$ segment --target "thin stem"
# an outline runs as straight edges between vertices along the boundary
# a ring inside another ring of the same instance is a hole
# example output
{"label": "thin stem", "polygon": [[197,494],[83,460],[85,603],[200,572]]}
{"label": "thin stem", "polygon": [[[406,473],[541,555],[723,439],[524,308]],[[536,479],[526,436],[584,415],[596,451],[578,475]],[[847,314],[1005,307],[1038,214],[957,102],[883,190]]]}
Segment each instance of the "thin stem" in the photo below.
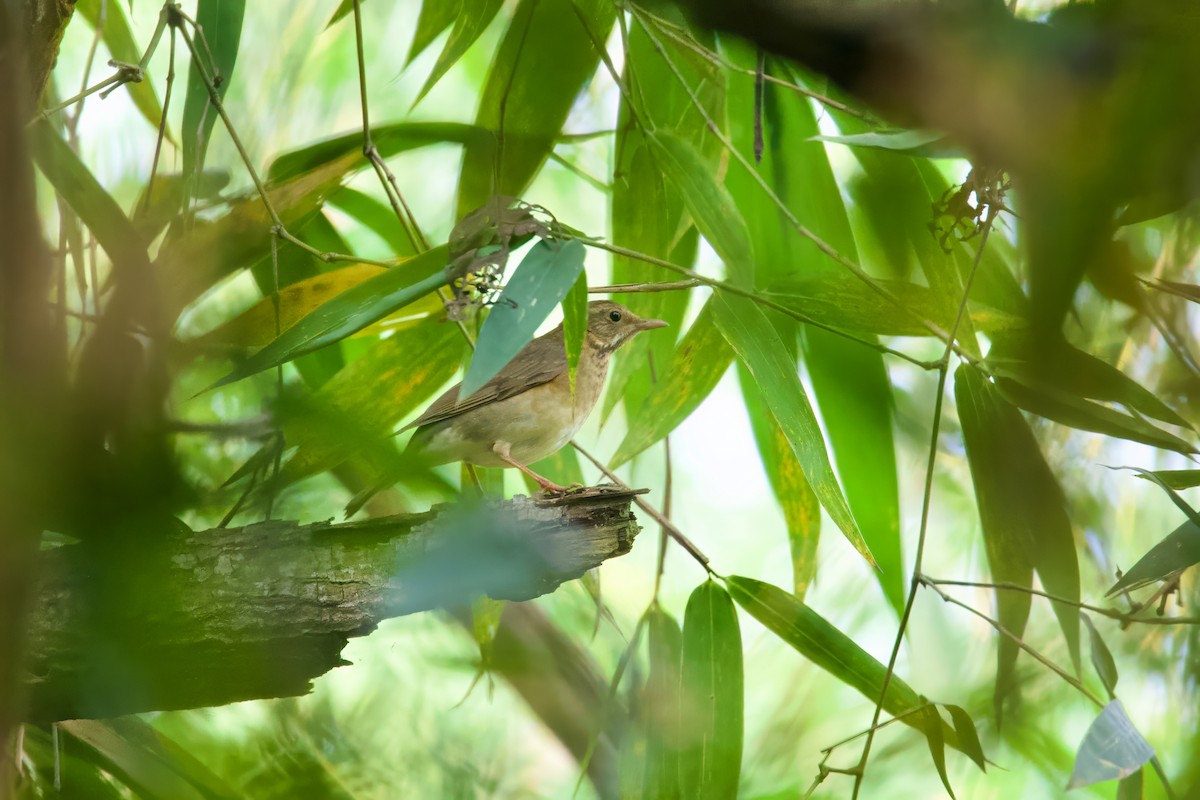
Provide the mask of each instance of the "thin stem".
{"label": "thin stem", "polygon": [[[635,495],[632,500],[644,511],[648,514],[686,551],[710,574],[715,574],[709,565],[709,558],[661,512],[652,506],[639,495]],[[570,444],[609,479],[615,484],[622,488],[629,489],[628,485],[622,481],[598,459],[573,440]]]}
{"label": "thin stem", "polygon": [[874,341],[859,337],[819,321],[809,316],[762,297],[753,291],[716,279],[709,278],[689,269],[660,258],[596,240],[583,240],[585,244],[619,255],[639,260],[684,275],[700,284],[723,290],[735,295],[743,297],[799,321],[830,332],[836,335],[856,342],[879,352],[900,358],[926,370],[936,369],[939,362],[929,362],[920,360]]}
{"label": "thin stem", "polygon": [[612,187],[600,179],[587,172],[576,164],[552,149],[549,155],[549,159],[562,166],[573,174],[598,191],[606,194],[612,191]]}
{"label": "thin stem", "polygon": [[52,107],[42,110],[29,121],[26,125],[32,125],[42,120],[48,119],[52,115],[81,101],[87,97],[119,82],[128,82],[122,80],[120,71]]}
{"label": "thin stem", "polygon": [[1144,604],[1139,608],[1126,612],[1115,609],[1092,605],[1029,587],[1009,582],[979,582],[937,579],[922,574],[920,578],[923,585],[954,586],[1020,592],[1048,599],[1052,601],[1097,614],[1124,623],[1136,623],[1154,625],[1193,625],[1200,624],[1200,617],[1151,617],[1147,618],[1135,616],[1151,604]]}
{"label": "thin stem", "polygon": [[168,67],[162,113],[159,124],[152,163],[143,204],[143,211],[149,208],[151,201],[154,184],[161,156],[163,142],[166,134],[167,118],[175,77],[176,43],[176,32],[173,27],[170,32]]}
{"label": "thin stem", "polygon": [[963,290],[963,294],[938,369],[938,379],[924,486],[922,507],[917,546],[909,591],[889,659],[881,691],[876,704],[872,721],[857,769],[852,800],[857,800],[864,778],[874,737],[874,727],[879,721],[889,685],[893,676],[899,652],[911,615],[919,587],[931,505],[933,479],[935,471],[945,390],[954,340],[965,314],[970,293],[995,217],[995,209],[988,207],[974,261]]}
{"label": "thin stem", "polygon": [[632,283],[589,287],[587,292],[595,294],[630,293],[648,293],[686,290],[703,285],[700,280],[692,279],[678,281],[666,282]]}

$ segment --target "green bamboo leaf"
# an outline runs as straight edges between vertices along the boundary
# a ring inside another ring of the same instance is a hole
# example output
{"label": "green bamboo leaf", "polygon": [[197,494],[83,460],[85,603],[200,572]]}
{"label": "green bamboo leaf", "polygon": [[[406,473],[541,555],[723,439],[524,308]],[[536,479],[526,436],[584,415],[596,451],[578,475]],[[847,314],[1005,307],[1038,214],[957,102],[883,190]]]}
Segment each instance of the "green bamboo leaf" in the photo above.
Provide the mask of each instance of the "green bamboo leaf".
{"label": "green bamboo leaf", "polygon": [[960,750],[973,760],[981,771],[986,771],[986,758],[983,751],[974,722],[968,712],[960,706],[954,705],[944,705],[943,707],[950,713]]}
{"label": "green bamboo leaf", "polygon": [[594,74],[600,58],[593,41],[603,44],[615,20],[615,7],[607,0],[521,0],[497,51],[482,92],[475,124],[493,135],[467,144],[460,175],[457,214],[459,218],[478,208],[494,195],[520,197],[547,159],[577,96]]}
{"label": "green bamboo leaf", "polygon": [[678,621],[655,605],[649,613],[648,628],[649,672],[642,701],[639,705],[640,722],[644,730],[645,754],[642,796],[659,800],[674,800],[681,797],[680,774],[680,750],[685,735],[680,723],[683,644],[682,634]]}
{"label": "green bamboo leaf", "polygon": [[820,505],[786,437],[765,404],[751,374],[744,364],[738,363],[738,373],[744,400],[763,465],[777,500],[781,506],[787,526],[793,576],[793,593],[801,600],[815,577],[817,564],[817,548],[820,530]]}
{"label": "green bamboo leaf", "polygon": [[[439,144],[467,145],[479,141],[487,135],[483,130],[471,124],[444,122],[401,122],[371,128],[372,141],[381,156],[385,158],[414,149]],[[353,156],[352,164],[354,169],[361,169],[370,165],[362,155],[363,135],[360,129],[349,133],[331,137],[280,155],[271,162],[267,171],[267,177],[273,183],[280,183],[312,172],[333,162],[340,162],[345,156]]]}
{"label": "green bamboo leaf", "polygon": [[1111,653],[1091,619],[1086,613],[1079,612],[1088,630],[1092,665],[1111,699],[1115,699],[1115,689],[1119,678],[1119,674],[1115,662]]}
{"label": "green bamboo leaf", "polygon": [[1200,303],[1200,286],[1178,282],[1162,280],[1158,280],[1148,284],[1148,285],[1165,293],[1172,294],[1195,303]]}
{"label": "green bamboo leaf", "polygon": [[[528,465],[533,471],[563,486],[584,485],[584,478],[578,455],[573,447],[567,446],[562,448],[553,454]],[[535,481],[522,473],[523,482],[531,494],[538,492],[540,488]]]}
{"label": "green bamboo leaf", "polygon": [[203,29],[203,41],[198,34],[194,40],[196,52],[189,70],[182,122],[182,168],[185,178],[202,171],[211,132],[219,116],[212,106],[208,87],[194,60],[201,59],[206,73],[214,80],[217,97],[223,99],[229,87],[237,60],[246,0],[198,0],[195,19],[198,27]]}
{"label": "green bamboo leaf", "polygon": [[1200,562],[1200,526],[1188,519],[1145,554],[1106,592],[1106,596],[1138,589],[1155,582],[1167,579]]}
{"label": "green bamboo leaf", "polygon": [[[887,673],[885,666],[861,648],[851,639],[798,599],[775,586],[740,576],[729,576],[725,581],[731,596],[743,609],[815,665],[855,689],[872,702],[877,702],[882,694]],[[923,734],[929,726],[918,711],[929,703],[896,675],[891,675],[882,704],[883,710]],[[985,762],[969,715],[959,709],[960,714],[951,713],[956,725],[969,727],[962,736],[942,722],[939,731],[942,741],[966,754],[982,767]]]}
{"label": "green bamboo leaf", "polygon": [[[100,20],[103,0],[79,0],[75,7],[95,30],[103,23],[101,35],[113,58],[118,61],[131,64],[138,64],[142,57],[142,51],[136,44],[127,16],[119,3],[107,3],[104,19]],[[157,130],[164,113],[150,80],[143,80],[139,82],[126,84],[132,100],[143,117]],[[166,133],[167,140],[174,141],[169,129]]]}
{"label": "green bamboo leaf", "polygon": [[1186,454],[1197,453],[1196,448],[1184,440],[1158,428],[1142,418],[1123,413],[1062,390],[1045,385],[1030,385],[1006,377],[1002,370],[997,372],[996,387],[1006,400],[1037,415],[1074,428],[1100,433]]}
{"label": "green bamboo leaf", "polygon": [[588,306],[587,272],[581,271],[574,284],[563,300],[564,330],[564,341],[568,365],[568,377],[570,389],[574,392],[576,372],[583,348],[587,328]]}
{"label": "green bamboo leaf", "polygon": [[657,131],[646,138],[655,162],[666,178],[682,198],[698,229],[725,263],[731,281],[745,287],[753,285],[754,263],[750,237],[745,221],[726,188],[714,179],[712,169],[696,148],[683,139],[667,131]]}
{"label": "green bamboo leaf", "polygon": [[1143,767],[1130,775],[1120,780],[1118,785],[1117,800],[1144,800],[1144,775],[1145,771]]}
{"label": "green bamboo leaf", "polygon": [[317,308],[209,388],[217,388],[287,362],[339,341],[383,318],[394,311],[432,292],[452,279],[451,271],[445,265],[449,248],[442,245],[356,285]]}
{"label": "green bamboo leaf", "polygon": [[[995,581],[1032,586],[1032,570],[1036,570],[1048,592],[1077,603],[1080,597],[1079,571],[1073,536],[1062,491],[1046,463],[1030,428],[1018,410],[975,368],[964,364],[955,373],[956,399],[989,561]],[[1029,596],[1021,592],[997,591],[1000,623],[1018,637],[1023,634],[1029,611]],[[1076,608],[1062,603],[1052,602],[1077,672],[1080,665],[1079,619]],[[999,647],[996,694],[998,704],[1009,689],[1017,654],[1016,644],[1003,637]]]}
{"label": "green bamboo leaf", "polygon": [[[899,610],[905,601],[901,558],[899,495],[892,421],[894,400],[881,354],[828,332],[797,325],[772,311],[767,315],[791,353],[792,342],[802,341],[804,359],[831,453],[849,507],[863,539],[880,568],[876,576],[887,599]],[[774,83],[762,87],[761,101],[765,141],[757,177],[770,186],[781,204],[807,228],[849,258],[858,261],[858,251],[842,194],[822,144],[804,141],[820,130],[810,102]],[[758,269],[756,280],[760,288],[805,278],[856,286],[852,291],[874,291],[797,232],[782,210],[747,170],[734,168],[725,180],[749,227]],[[727,115],[735,147],[748,156],[755,150],[755,83],[749,76],[730,78]],[[730,45],[730,56],[749,66],[756,66],[757,55]],[[768,74],[788,74],[783,64],[768,58],[763,65]],[[897,314],[896,306],[890,303],[886,313]]]}
{"label": "green bamboo leaf", "polygon": [[534,246],[514,271],[482,325],[474,354],[460,390],[460,397],[468,398],[495,375],[531,340],[538,327],[567,295],[584,270],[585,247],[577,240],[542,240]]}
{"label": "green bamboo leaf", "polygon": [[1133,774],[1154,757],[1154,749],[1140,734],[1129,719],[1120,701],[1114,699],[1105,706],[1089,728],[1077,753],[1073,772],[1067,788],[1074,789],[1105,781],[1121,779]]}
{"label": "green bamboo leaf", "polygon": [[679,759],[679,785],[682,798],[736,798],[741,765],[743,737],[743,673],[741,636],[735,608],[729,594],[710,579],[695,589],[687,604],[683,626],[680,726],[686,737]]}
{"label": "green bamboo leaf", "polygon": [[414,106],[432,89],[441,78],[467,51],[487,28],[503,4],[503,0],[459,0],[460,7],[451,33],[428,78],[414,101]]}
{"label": "green bamboo leaf", "polygon": [[933,763],[945,789],[951,798],[955,798],[946,770],[944,729],[945,725],[934,704],[927,704],[913,716],[915,726],[924,733]]}
{"label": "green bamboo leaf", "polygon": [[[411,64],[436,38],[452,24],[460,13],[463,6],[463,0],[423,0],[413,38],[404,65]],[[343,3],[352,3],[353,0],[343,0]]]}
{"label": "green bamboo leaf", "polygon": [[1145,475],[1140,474],[1137,476],[1175,490],[1193,488],[1200,485],[1200,469],[1195,470],[1161,470],[1150,472]]}
{"label": "green bamboo leaf", "polygon": [[710,298],[676,348],[669,364],[659,366],[659,381],[656,391],[648,397],[636,414],[629,422],[627,432],[611,460],[610,467],[614,469],[633,458],[668,434],[687,418],[714,389],[733,359],[733,352],[714,323],[713,302]]}
{"label": "green bamboo leaf", "polygon": [[795,364],[770,322],[753,301],[718,291],[713,298],[715,322],[729,344],[753,375],[766,403],[787,438],[813,489],[828,513],[854,547],[875,567],[876,563],[845,500],[830,463],[821,430],[798,375]]}

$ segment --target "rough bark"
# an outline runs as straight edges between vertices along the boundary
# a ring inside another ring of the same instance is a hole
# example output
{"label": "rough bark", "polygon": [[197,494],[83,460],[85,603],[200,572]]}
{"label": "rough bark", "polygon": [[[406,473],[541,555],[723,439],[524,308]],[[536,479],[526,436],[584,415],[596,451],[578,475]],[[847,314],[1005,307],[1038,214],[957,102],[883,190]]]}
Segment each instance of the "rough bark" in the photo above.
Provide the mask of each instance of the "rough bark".
{"label": "rough bark", "polygon": [[38,98],[43,92],[56,62],[62,38],[74,12],[76,0],[27,0],[27,20],[28,64],[31,92],[31,97]]}
{"label": "rough bark", "polygon": [[551,502],[520,497],[471,507],[441,506],[427,512],[354,523],[305,525],[276,520],[240,528],[192,532],[182,525],[152,541],[140,540],[105,551],[81,543],[43,552],[30,625],[31,719],[100,718],[141,711],[217,705],[239,700],[304,694],[312,679],[345,662],[339,656],[349,637],[368,633],[383,619],[438,607],[458,607],[483,593],[498,599],[525,600],[546,593],[607,559],[627,553],[640,528],[628,505],[633,492],[604,486]]}

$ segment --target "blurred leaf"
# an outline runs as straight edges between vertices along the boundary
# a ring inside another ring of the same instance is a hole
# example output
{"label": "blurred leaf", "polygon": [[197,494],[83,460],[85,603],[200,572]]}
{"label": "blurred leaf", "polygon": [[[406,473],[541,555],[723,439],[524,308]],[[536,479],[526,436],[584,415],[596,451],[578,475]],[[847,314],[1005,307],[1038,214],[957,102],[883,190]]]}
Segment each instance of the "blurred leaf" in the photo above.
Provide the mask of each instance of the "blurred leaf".
{"label": "blurred leaf", "polygon": [[1076,756],[1074,769],[1067,789],[1074,789],[1104,781],[1120,779],[1131,775],[1154,757],[1154,750],[1134,727],[1119,700],[1112,700],[1104,708],[1090,726]]}
{"label": "blurred leaf", "polygon": [[771,324],[753,301],[718,291],[713,298],[715,322],[729,344],[754,376],[764,400],[787,438],[813,489],[827,511],[851,543],[873,567],[877,565],[850,511],[830,464],[822,433],[799,378],[795,364]]}
{"label": "blurred leaf", "polygon": [[342,187],[330,196],[328,204],[344,212],[381,238],[390,248],[394,256],[410,256],[416,254],[413,246],[406,236],[398,219],[391,208],[372,196],[349,187]]}
{"label": "blurred leaf", "polygon": [[[140,63],[142,52],[137,46],[127,17],[120,3],[103,0],[79,0],[75,7],[95,30],[103,24],[102,37],[114,60],[132,64]],[[132,101],[144,118],[157,130],[162,117],[163,111],[150,80],[126,83]],[[174,139],[168,129],[165,133],[166,138],[173,143]],[[104,19],[100,19],[103,7]]]}
{"label": "blurred leaf", "polygon": [[82,742],[100,758],[105,766],[142,797],[181,800],[212,798],[233,798],[241,795],[197,760],[186,750],[137,717],[124,717],[110,720],[71,720],[58,723],[60,729]]}
{"label": "blurred leaf", "polygon": [[679,794],[686,798],[731,798],[736,796],[741,766],[743,739],[743,673],[741,636],[735,608],[729,594],[710,578],[694,590],[687,604],[683,629],[680,726],[687,738],[679,758]]}
{"label": "blurred leaf", "polygon": [[457,0],[459,8],[451,33],[429,76],[414,101],[414,107],[426,95],[449,69],[460,59],[487,28],[503,4],[503,0]]}
{"label": "blurred leaf", "polygon": [[460,397],[469,398],[494,376],[531,340],[538,327],[567,295],[584,270],[585,247],[579,240],[542,240],[531,249],[510,277],[481,327],[475,351],[459,392]]}
{"label": "blurred leaf", "polygon": [[246,0],[197,0],[195,21],[204,34],[195,33],[193,40],[196,50],[189,69],[182,121],[182,169],[185,179],[202,171],[211,133],[218,118],[217,110],[212,107],[209,90],[194,60],[201,59],[205,71],[214,82],[217,96],[223,100],[228,90],[237,60]]}
{"label": "blurred leaf", "polygon": [[[341,0],[341,1],[330,18],[325,27],[326,30],[345,17],[352,14],[354,10],[354,0]],[[448,2],[444,5],[453,5]],[[360,0],[360,2],[366,2],[366,0]]]}
{"label": "blurred leaf", "polygon": [[783,512],[787,526],[793,577],[793,593],[801,601],[815,576],[817,565],[817,548],[820,530],[820,505],[786,437],[765,404],[753,377],[744,364],[739,362],[738,371],[744,400],[761,458],[770,483]]}
{"label": "blurred leaf", "polygon": [[[964,364],[955,372],[955,396],[993,580],[1031,587],[1034,569],[1048,592],[1078,603],[1080,596],[1078,563],[1064,495],[1049,468],[1025,419],[977,369]],[[996,591],[1000,623],[1018,638],[1024,633],[1030,607],[1030,596],[1021,592]],[[999,641],[996,693],[997,706],[1009,691],[1018,652],[1016,644],[1004,636]],[[1079,619],[1077,608],[1052,602],[1077,672],[1080,667]]]}
{"label": "blurred leaf", "polygon": [[472,634],[480,652],[480,671],[489,671],[492,658],[492,646],[497,633],[506,602],[501,600],[495,600],[486,596],[476,597],[471,606]]}
{"label": "blurred leaf", "polygon": [[[843,271],[795,274],[771,285],[766,294],[772,300],[789,309],[806,315],[818,322],[853,332],[893,336],[913,336],[926,337],[934,335],[921,321],[928,320],[947,330],[950,322],[940,310],[942,305],[933,291],[926,287],[906,281],[878,279],[874,282],[899,301],[899,305],[884,297],[849,272]],[[1014,330],[1026,326],[1027,322],[997,309],[976,305],[969,309],[971,320],[983,330],[989,332]]]}
{"label": "blurred leaf", "polygon": [[714,179],[712,169],[696,149],[686,141],[668,132],[658,130],[646,138],[655,162],[682,198],[697,227],[724,262],[731,281],[743,287],[753,286],[754,263],[749,234],[746,224],[727,190]]}
{"label": "blurred leaf", "polygon": [[[1174,490],[1193,488],[1200,485],[1200,469],[1194,470],[1161,470],[1153,471],[1147,474],[1139,474],[1138,476]],[[1153,478],[1148,476],[1153,474]]]}
{"label": "blurred leaf", "polygon": [[671,432],[690,415],[713,390],[733,360],[733,352],[714,323],[713,302],[710,298],[677,346],[669,364],[659,365],[659,382],[635,416],[629,420],[627,431],[610,462],[610,468],[614,469],[627,462]]}
{"label": "blurred leaf", "polygon": [[310,414],[294,419],[284,418],[285,441],[299,448],[287,464],[287,473],[292,480],[332,468],[348,458],[369,451],[368,444],[394,446],[390,437],[395,424],[417,410],[421,403],[452,379],[467,348],[465,341],[453,325],[438,317],[430,317],[377,343],[341,370],[312,395],[312,406],[331,419],[323,425]]}
{"label": "blurred leaf", "polygon": [[1080,614],[1089,632],[1091,659],[1092,664],[1098,676],[1105,687],[1110,699],[1115,699],[1115,690],[1119,676],[1116,665],[1111,653],[1102,638],[1099,632],[1088,615],[1081,610]]}
{"label": "blurred leaf", "polygon": [[[184,199],[186,187],[182,175],[178,173],[164,174],[156,174],[152,186],[148,186],[143,190],[134,206],[132,222],[144,241],[153,241],[178,214]],[[230,182],[230,174],[227,170],[209,169],[195,176],[194,194],[200,200],[218,200],[220,193]]]}
{"label": "blurred leaf", "polygon": [[885,130],[858,134],[844,135],[816,135],[811,139],[857,147],[864,147],[907,154],[911,156],[930,158],[964,158],[964,151],[950,143],[945,135],[926,131],[912,130]]}
{"label": "blurred leaf", "polygon": [[[680,773],[680,751],[685,735],[680,723],[681,705],[681,678],[683,642],[680,626],[674,618],[656,605],[648,613],[648,641],[650,669],[639,710],[644,732],[646,750],[642,796],[659,800],[674,800],[681,798]],[[740,640],[733,644],[740,650]]]}
{"label": "blurred leaf", "polygon": [[588,296],[587,273],[581,270],[578,277],[562,302],[564,319],[564,342],[567,356],[569,385],[572,393],[574,392],[576,372],[583,348],[587,329],[588,315]]}
{"label": "blurred leaf", "polygon": [[1106,592],[1106,596],[1134,590],[1170,577],[1200,562],[1200,526],[1188,519],[1145,554],[1128,570],[1123,573],[1118,581]]}
{"label": "blurred leaf", "polygon": [[145,246],[121,208],[67,144],[46,120],[40,120],[28,127],[28,144],[38,167],[58,193],[76,213],[111,259],[119,277],[124,275],[134,280],[149,274],[150,265]]}
{"label": "blurred leaf", "polygon": [[464,0],[423,0],[418,18],[415,32],[404,65],[411,64],[446,28],[450,26],[461,12]]}
{"label": "blurred leaf", "polygon": [[1198,452],[1193,445],[1156,427],[1142,418],[1131,416],[1048,385],[1032,386],[1003,377],[1004,371],[998,369],[995,387],[1008,401],[1037,415],[1074,428],[1091,431],[1188,454]]}
{"label": "blurred leaf", "polygon": [[[478,140],[486,134],[474,125],[449,122],[401,122],[371,128],[372,141],[382,158],[388,158],[399,153],[432,145],[447,144],[465,145]],[[334,162],[339,162],[347,156],[352,156],[351,166],[354,170],[369,167],[369,161],[362,155],[363,135],[361,130],[328,138],[278,156],[268,165],[267,176],[272,183],[278,183],[310,173]]]}
{"label": "blurred leaf", "polygon": [[986,771],[986,760],[975,725],[968,712],[956,705],[944,705],[951,717],[961,751],[971,758],[981,771]]}
{"label": "blurred leaf", "polygon": [[[987,363],[992,374],[1004,377],[1041,389],[1059,390],[1092,399],[1120,403],[1145,415],[1173,425],[1190,428],[1189,424],[1155,395],[1112,365],[1075,347],[1060,338],[1057,342],[1040,341],[1034,342],[1020,333],[1000,339],[988,355]],[[1024,357],[1035,350],[1040,353],[1036,364]]]}
{"label": "blurred leaf", "polygon": [[446,267],[447,247],[442,245],[360,283],[318,307],[209,388],[217,388],[289,361],[345,338],[446,284],[453,277]]}
{"label": "blurred leaf", "polygon": [[1162,280],[1160,279],[1148,284],[1152,287],[1161,291],[1181,297],[1194,303],[1200,303],[1200,286],[1177,282]]}
{"label": "blurred leaf", "polygon": [[615,19],[615,7],[607,0],[582,0],[545,2],[521,0],[500,44],[482,91],[475,125],[493,135],[467,143],[459,178],[458,218],[481,206],[492,195],[522,196],[527,186],[547,159],[577,97],[594,74],[600,59],[593,41],[604,43]]}

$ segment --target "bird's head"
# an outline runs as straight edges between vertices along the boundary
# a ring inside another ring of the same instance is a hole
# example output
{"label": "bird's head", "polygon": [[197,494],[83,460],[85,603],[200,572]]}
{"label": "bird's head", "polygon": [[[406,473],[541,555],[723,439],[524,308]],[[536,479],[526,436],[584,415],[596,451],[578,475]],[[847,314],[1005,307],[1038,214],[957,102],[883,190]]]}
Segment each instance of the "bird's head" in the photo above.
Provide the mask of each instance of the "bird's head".
{"label": "bird's head", "polygon": [[639,332],[656,328],[664,327],[668,324],[662,320],[640,318],[621,304],[606,300],[598,300],[589,302],[588,311],[587,339],[590,345],[602,351],[611,352],[629,341]]}

